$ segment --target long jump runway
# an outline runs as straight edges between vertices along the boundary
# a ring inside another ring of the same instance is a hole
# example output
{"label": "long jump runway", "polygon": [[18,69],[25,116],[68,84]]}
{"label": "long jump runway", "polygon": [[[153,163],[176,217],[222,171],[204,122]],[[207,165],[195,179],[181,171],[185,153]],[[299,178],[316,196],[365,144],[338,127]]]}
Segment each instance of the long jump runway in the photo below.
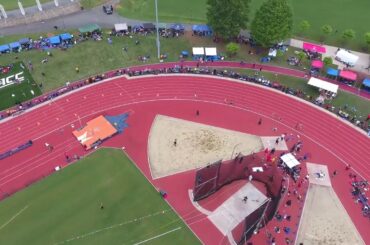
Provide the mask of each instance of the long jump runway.
{"label": "long jump runway", "polygon": [[[151,124],[157,114],[161,114],[234,130],[262,135],[271,135],[273,127],[277,128],[277,135],[287,132],[295,132],[305,143],[305,147],[312,155],[312,161],[328,163],[329,171],[344,169],[345,164],[351,164],[354,171],[365,179],[370,180],[370,146],[368,137],[342,121],[317,108],[274,90],[250,84],[212,77],[177,75],[175,76],[152,76],[127,79],[123,77],[104,82],[60,98],[50,103],[0,124],[0,153],[32,139],[35,143],[32,147],[0,162],[0,193],[11,193],[24,187],[31,182],[50,174],[56,165],[65,165],[65,154],[85,154],[82,148],[74,139],[71,133],[73,129],[100,114],[116,114],[126,112],[131,112],[128,122],[129,126],[125,133],[106,142],[105,146],[125,147],[125,150],[149,180],[157,187],[165,187],[169,192],[169,202],[205,244],[218,244],[223,237],[214,226],[209,228],[206,217],[199,216],[195,221],[191,215],[194,210],[187,196],[187,190],[183,193],[175,193],[184,184],[184,189],[193,187],[194,173],[189,172],[156,180],[151,179],[146,150],[148,136]],[[366,243],[370,243],[370,236],[359,208],[350,198],[347,176],[343,174],[332,180],[334,189]],[[54,152],[48,152],[44,145],[45,141],[55,146]],[[293,128],[299,121],[303,126],[303,131],[298,131]],[[201,111],[201,116],[196,118],[194,114],[196,109]],[[264,123],[258,127],[257,122],[261,116]],[[206,227],[210,233],[203,234]]]}

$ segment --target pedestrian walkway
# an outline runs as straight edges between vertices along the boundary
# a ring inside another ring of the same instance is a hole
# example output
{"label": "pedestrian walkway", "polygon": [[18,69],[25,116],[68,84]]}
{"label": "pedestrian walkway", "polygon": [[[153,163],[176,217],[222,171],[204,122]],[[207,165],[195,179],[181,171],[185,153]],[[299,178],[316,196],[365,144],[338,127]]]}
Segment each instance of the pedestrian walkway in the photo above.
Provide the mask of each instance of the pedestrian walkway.
{"label": "pedestrian walkway", "polygon": [[25,15],[23,15],[19,8],[14,10],[8,11],[6,13],[8,18],[4,18],[4,16],[1,16],[0,23],[0,28],[10,28],[16,26],[23,27],[24,24],[28,24],[36,22],[44,21],[50,19],[75,13],[80,11],[80,5],[78,0],[72,2],[69,0],[58,0],[58,6],[56,6],[54,1],[48,2],[41,5],[43,11],[40,11],[37,5],[32,6],[30,7],[24,8]]}

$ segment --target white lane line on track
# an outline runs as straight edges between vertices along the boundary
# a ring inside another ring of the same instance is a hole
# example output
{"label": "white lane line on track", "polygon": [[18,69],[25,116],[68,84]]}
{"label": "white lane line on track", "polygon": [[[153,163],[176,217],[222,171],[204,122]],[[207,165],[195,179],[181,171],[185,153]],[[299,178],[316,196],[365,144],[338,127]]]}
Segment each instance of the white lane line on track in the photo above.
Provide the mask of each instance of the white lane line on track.
{"label": "white lane line on track", "polygon": [[[255,111],[234,105],[226,105],[225,103],[205,100],[197,99],[153,99],[151,100],[147,100],[131,102],[114,106],[112,107],[103,109],[87,115],[81,118],[82,119],[86,118],[97,113],[101,113],[101,112],[119,108],[122,107],[137,104],[153,102],[162,101],[190,101],[208,103],[222,105],[231,107],[239,109],[244,111],[248,111],[256,114],[262,116],[269,118],[277,123],[279,123],[299,134],[306,137],[307,138],[327,151],[334,156],[346,166],[349,165],[353,165],[348,163],[331,150],[328,148],[324,146],[319,142],[315,140],[311,137],[307,135],[303,132],[298,131],[290,126],[281,121],[275,119],[270,116],[272,115],[264,115]],[[36,138],[35,140],[37,140],[50,134],[71,123],[71,122],[67,124],[66,124],[61,127],[47,133]],[[366,180],[369,178],[364,178],[357,170],[353,169],[356,173],[359,176]]]}
{"label": "white lane line on track", "polygon": [[164,210],[153,213],[140,217],[130,220],[99,229],[89,232],[84,234],[78,235],[69,239],[59,242],[54,243],[54,245],[58,245],[67,243],[72,242],[76,240],[83,239],[104,231],[109,230],[123,226],[132,224],[136,222],[140,222],[143,220],[163,214],[161,215],[163,215],[171,211],[171,209],[168,209]]}
{"label": "white lane line on track", "polygon": [[1,226],[0,225],[0,230],[1,230],[5,227],[10,223],[23,212],[30,206],[28,205],[23,208],[17,213],[13,216],[5,223]]}
{"label": "white lane line on track", "polygon": [[[3,186],[8,183],[28,173],[37,168],[45,165],[49,163],[53,160],[63,155],[65,153],[61,153],[49,159],[44,161],[43,163],[33,166],[30,168],[26,168],[26,171],[23,172],[9,179],[4,182],[0,183],[0,186]],[[14,173],[11,174],[6,176],[1,179],[8,178],[10,176],[14,175]],[[76,142],[76,146],[79,146],[78,142]],[[18,173],[21,170],[17,170]]]}
{"label": "white lane line on track", "polygon": [[160,234],[156,236],[150,238],[136,243],[132,245],[137,245],[146,243],[147,242],[158,238],[164,236],[168,234],[176,231],[181,229],[181,227],[177,227],[177,228],[171,230]]}
{"label": "white lane line on track", "polygon": [[[24,161],[5,170],[0,173],[0,176],[16,168],[21,167],[29,162],[32,162],[34,160],[40,160],[40,159],[35,159],[42,156],[44,157],[46,153],[49,153],[49,150],[44,150],[39,154],[32,156],[34,157],[29,158],[25,161]],[[59,146],[64,145],[65,147],[66,143],[68,147],[71,143],[74,143],[75,139],[72,138],[70,139],[69,139],[60,143],[61,144],[54,145],[55,149],[59,149]],[[72,139],[74,140],[72,141],[71,139]],[[2,179],[1,177],[0,180]]]}

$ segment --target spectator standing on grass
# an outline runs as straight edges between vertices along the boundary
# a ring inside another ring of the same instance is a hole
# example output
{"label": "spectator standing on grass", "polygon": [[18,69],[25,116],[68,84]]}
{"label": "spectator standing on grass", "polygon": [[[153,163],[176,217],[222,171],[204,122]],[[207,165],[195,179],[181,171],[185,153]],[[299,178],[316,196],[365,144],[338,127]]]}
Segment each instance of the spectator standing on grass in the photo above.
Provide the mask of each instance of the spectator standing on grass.
{"label": "spectator standing on grass", "polygon": [[77,65],[75,69],[76,73],[79,73],[79,67]]}

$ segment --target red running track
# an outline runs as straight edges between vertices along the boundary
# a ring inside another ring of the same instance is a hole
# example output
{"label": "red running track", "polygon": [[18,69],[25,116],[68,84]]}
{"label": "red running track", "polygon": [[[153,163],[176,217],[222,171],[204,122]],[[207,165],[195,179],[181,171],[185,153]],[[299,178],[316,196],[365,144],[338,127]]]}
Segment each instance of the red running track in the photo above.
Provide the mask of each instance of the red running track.
{"label": "red running track", "polygon": [[[168,201],[206,244],[216,244],[223,240],[221,234],[200,214],[191,206],[186,190],[193,186],[194,175],[192,171],[156,180],[151,179],[146,148],[149,131],[155,115],[160,114],[166,115],[259,135],[272,135],[272,127],[278,127],[277,135],[288,132],[299,134],[304,143],[304,148],[312,154],[310,161],[329,165],[329,171],[336,169],[341,173],[333,181],[333,187],[366,243],[370,243],[369,221],[363,218],[359,208],[350,197],[348,179],[344,169],[345,164],[350,164],[357,173],[365,179],[370,180],[370,149],[369,138],[346,123],[319,109],[280,92],[263,87],[219,78],[179,75],[167,76],[142,77],[131,79],[121,78],[108,81],[75,92],[43,106],[0,124],[0,153],[31,139],[35,141],[34,146],[0,162],[0,192],[11,193],[22,188],[31,182],[51,173],[55,165],[65,165],[64,155],[84,154],[82,148],[71,135],[72,125],[77,128],[81,117],[81,124],[102,113],[113,114],[132,112],[128,122],[130,126],[124,133],[106,142],[106,146],[125,147],[127,152],[147,178],[157,187],[164,188],[170,192]],[[44,147],[45,142],[53,144],[55,149],[49,153]],[[303,123],[303,132],[297,132],[294,128],[297,122]],[[257,127],[256,122],[261,115],[264,119],[262,127]],[[201,117],[197,118],[193,115],[196,109],[201,110]]]}

